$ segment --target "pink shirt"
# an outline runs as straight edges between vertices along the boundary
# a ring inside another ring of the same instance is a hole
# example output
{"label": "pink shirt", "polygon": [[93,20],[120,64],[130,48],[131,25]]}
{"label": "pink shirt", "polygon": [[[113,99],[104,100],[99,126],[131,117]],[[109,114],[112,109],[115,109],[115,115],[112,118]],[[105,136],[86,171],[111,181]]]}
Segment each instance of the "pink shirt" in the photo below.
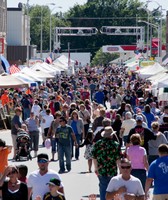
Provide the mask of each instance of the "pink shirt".
{"label": "pink shirt", "polygon": [[130,146],[127,150],[127,154],[129,158],[130,162],[131,160],[132,169],[145,169],[144,163],[143,158],[144,160],[144,155],[146,155],[146,151],[145,148],[142,147],[138,145],[134,145]]}

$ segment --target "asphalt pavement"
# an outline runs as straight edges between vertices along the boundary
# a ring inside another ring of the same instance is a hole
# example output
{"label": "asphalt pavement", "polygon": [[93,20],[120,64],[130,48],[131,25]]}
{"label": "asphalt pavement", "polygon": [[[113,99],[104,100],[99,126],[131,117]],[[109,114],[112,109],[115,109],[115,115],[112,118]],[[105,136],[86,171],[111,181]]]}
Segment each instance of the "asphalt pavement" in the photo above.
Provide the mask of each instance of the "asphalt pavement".
{"label": "asphalt pavement", "polygon": [[[96,200],[99,200],[99,194],[98,181],[97,177],[94,172],[94,165],[92,168],[92,173],[87,173],[88,169],[87,160],[83,157],[84,153],[85,147],[81,148],[80,149],[80,156],[79,160],[72,159],[72,170],[68,173],[60,174],[60,176],[63,182],[65,190],[65,195],[67,200],[88,200],[88,196],[91,194],[96,194],[97,196]],[[17,162],[12,160],[13,154],[12,152],[9,156],[9,164],[13,164],[17,165],[22,164],[28,165],[27,166],[29,170],[28,173],[29,173],[37,169],[38,169],[37,161],[36,157],[31,160],[27,161],[23,160],[21,161],[17,161]],[[6,141],[6,144],[12,145],[10,130],[0,130],[0,138]],[[58,159],[57,161],[51,162],[50,161],[49,168],[54,170],[58,172],[59,170],[59,166]],[[51,149],[47,149],[41,145],[40,145],[38,153],[47,153],[51,160]],[[40,135],[40,140],[39,144],[42,144],[42,138]],[[57,158],[57,155],[54,157]],[[32,155],[33,157],[33,152]]]}
{"label": "asphalt pavement", "polygon": [[[79,160],[72,159],[72,169],[69,173],[60,174],[60,176],[63,182],[65,190],[65,195],[67,200],[89,200],[88,196],[92,194],[98,195],[97,196],[96,200],[100,200],[99,196],[98,179],[95,173],[94,172],[94,166],[92,166],[92,173],[88,173],[88,168],[87,161],[84,157],[85,146],[84,148],[80,148],[80,155]],[[13,155],[13,151],[9,156],[9,164],[13,164],[17,165],[24,164],[28,167],[28,174],[33,171],[37,169],[38,169],[37,161],[36,157],[31,160],[26,160],[16,161],[12,160]],[[11,145],[12,145],[10,130],[0,130],[0,138],[6,141],[6,144]],[[58,172],[59,170],[59,164],[57,159],[56,161],[52,162],[49,163],[49,168]],[[39,149],[38,153],[47,153],[51,160],[51,149],[47,149],[41,145],[39,145]],[[39,144],[42,144],[42,138],[40,134],[40,140]],[[149,193],[151,194],[150,199],[152,199],[152,191]],[[55,155],[55,158],[57,158],[57,155]],[[33,157],[33,153],[32,151],[32,155]]]}

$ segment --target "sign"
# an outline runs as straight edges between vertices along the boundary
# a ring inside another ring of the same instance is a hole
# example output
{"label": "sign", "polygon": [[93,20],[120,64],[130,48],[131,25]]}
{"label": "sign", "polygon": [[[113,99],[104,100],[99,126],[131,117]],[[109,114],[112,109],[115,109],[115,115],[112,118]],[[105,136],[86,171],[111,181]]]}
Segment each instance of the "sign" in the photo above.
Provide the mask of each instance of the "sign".
{"label": "sign", "polygon": [[158,48],[160,43],[160,39],[158,38],[152,38],[151,45],[151,56],[154,57],[158,56]]}
{"label": "sign", "polygon": [[4,38],[0,38],[0,54],[4,54]]}
{"label": "sign", "polygon": [[103,46],[102,49],[103,53],[112,53],[116,52],[121,53],[125,52],[123,48],[122,47],[118,45],[114,46],[110,45],[105,45],[107,46]]}

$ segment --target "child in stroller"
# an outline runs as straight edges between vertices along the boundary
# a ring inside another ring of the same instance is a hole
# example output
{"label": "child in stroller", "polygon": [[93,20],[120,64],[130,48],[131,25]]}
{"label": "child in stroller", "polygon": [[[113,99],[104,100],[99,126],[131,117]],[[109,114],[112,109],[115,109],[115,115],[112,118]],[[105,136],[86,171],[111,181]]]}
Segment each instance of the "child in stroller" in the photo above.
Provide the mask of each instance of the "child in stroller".
{"label": "child in stroller", "polygon": [[16,161],[21,159],[21,157],[27,158],[27,160],[32,159],[30,152],[30,137],[26,131],[22,130],[20,130],[17,136],[16,143],[17,141],[17,152],[15,160],[16,160]]}

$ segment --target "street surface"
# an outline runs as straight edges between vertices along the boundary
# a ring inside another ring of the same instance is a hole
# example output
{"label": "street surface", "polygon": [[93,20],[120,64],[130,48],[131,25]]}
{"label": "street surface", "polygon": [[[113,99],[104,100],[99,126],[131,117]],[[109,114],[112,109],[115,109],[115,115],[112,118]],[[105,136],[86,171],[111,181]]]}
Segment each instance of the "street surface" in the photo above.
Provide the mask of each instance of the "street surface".
{"label": "street surface", "polygon": [[[68,173],[61,174],[60,176],[63,182],[65,190],[65,195],[67,200],[89,200],[88,196],[91,194],[96,194],[97,196],[96,200],[99,200],[99,194],[98,181],[97,177],[94,172],[94,165],[92,168],[92,173],[87,173],[88,169],[87,160],[85,160],[84,155],[83,157],[84,153],[85,147],[81,148],[80,149],[80,157],[78,161],[77,162],[74,158],[72,161],[72,170]],[[28,169],[29,169],[28,173],[29,173],[37,169],[38,167],[36,158],[34,158],[30,161],[17,161],[17,162],[12,160],[13,154],[12,152],[9,156],[9,164],[13,164],[18,165],[23,164],[27,165]],[[12,145],[10,130],[0,130],[0,138],[6,141],[6,144],[11,145]],[[51,160],[51,150],[41,146],[42,142],[42,138],[40,134],[40,141],[39,143],[40,145],[38,153],[47,153]],[[53,161],[55,162],[50,162],[49,167],[50,168],[58,172],[59,170],[59,165],[58,161]],[[57,155],[55,155],[55,160],[57,157]],[[32,151],[32,157],[33,155],[34,151],[33,153]]]}
{"label": "street surface", "polygon": [[[65,190],[65,195],[67,200],[82,200],[80,199],[86,200],[90,194],[99,194],[98,184],[98,180],[94,172],[94,167],[92,167],[92,173],[85,173],[88,171],[87,160],[83,157],[84,153],[85,147],[82,148],[80,148],[81,152],[81,154],[79,159],[77,162],[74,158],[72,161],[72,168],[71,172],[63,174],[60,175],[61,178],[63,182]],[[27,165],[29,170],[28,174],[29,173],[37,169],[38,167],[36,158],[33,158],[32,161],[18,161],[16,162],[12,160],[13,155],[12,152],[9,156],[9,164],[17,164],[15,165],[23,164]],[[10,134],[10,130],[0,130],[0,138],[1,138],[6,141],[6,144],[8,144],[12,145],[11,135]],[[54,161],[56,162],[50,162],[49,167],[50,168],[58,172],[59,168],[59,164],[58,161]],[[47,153],[51,160],[51,152],[52,151],[40,146],[38,153]],[[40,144],[42,143],[42,139],[40,135]],[[99,200],[98,196],[96,200]],[[57,155],[54,157],[57,158]],[[33,157],[33,153],[32,151],[32,155]]]}

